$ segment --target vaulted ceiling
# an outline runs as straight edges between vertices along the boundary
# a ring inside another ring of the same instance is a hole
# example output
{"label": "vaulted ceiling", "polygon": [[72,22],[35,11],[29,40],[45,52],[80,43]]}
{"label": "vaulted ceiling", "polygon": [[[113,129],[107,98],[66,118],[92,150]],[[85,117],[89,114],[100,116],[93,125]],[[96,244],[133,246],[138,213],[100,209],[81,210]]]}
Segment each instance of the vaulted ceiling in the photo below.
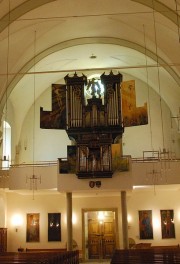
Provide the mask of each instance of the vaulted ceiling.
{"label": "vaulted ceiling", "polygon": [[[180,0],[110,0],[27,0],[0,0],[0,111],[2,111],[7,99],[11,102],[15,114],[14,119],[20,127],[26,114],[33,102],[33,90],[36,86],[36,97],[40,96],[51,84],[61,81],[67,73],[73,73],[77,71],[80,75],[113,70],[130,75],[143,81],[160,95],[167,104],[174,115],[178,112],[180,105]],[[92,54],[96,56],[95,60],[90,58]]]}

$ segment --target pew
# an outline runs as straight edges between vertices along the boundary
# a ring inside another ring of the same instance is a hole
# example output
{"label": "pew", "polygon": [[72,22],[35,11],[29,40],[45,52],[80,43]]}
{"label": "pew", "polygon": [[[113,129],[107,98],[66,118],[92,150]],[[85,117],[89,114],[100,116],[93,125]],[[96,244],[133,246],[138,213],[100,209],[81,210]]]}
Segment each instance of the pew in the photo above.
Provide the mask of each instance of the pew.
{"label": "pew", "polygon": [[68,250],[65,248],[26,248],[26,252],[65,252]]}
{"label": "pew", "polygon": [[164,264],[164,263],[168,264],[172,264],[177,263],[175,264],[180,264],[180,248],[178,247],[155,247],[157,248],[139,249],[129,249],[119,250],[121,249],[115,250],[115,251],[112,258],[110,263],[113,264]]}
{"label": "pew", "polygon": [[43,251],[38,251],[34,250],[36,251],[26,252],[3,252],[0,256],[0,263],[5,264],[78,264],[79,262],[79,254],[78,250],[74,251],[56,251],[51,250],[49,251],[41,250]]}

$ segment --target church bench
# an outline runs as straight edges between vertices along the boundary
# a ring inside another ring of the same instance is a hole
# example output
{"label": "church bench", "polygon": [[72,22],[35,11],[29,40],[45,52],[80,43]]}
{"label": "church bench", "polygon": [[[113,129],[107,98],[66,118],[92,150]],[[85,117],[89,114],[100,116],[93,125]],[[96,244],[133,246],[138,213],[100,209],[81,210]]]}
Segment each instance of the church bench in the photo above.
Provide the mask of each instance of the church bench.
{"label": "church bench", "polygon": [[7,264],[67,264],[65,263],[72,264],[78,264],[79,262],[79,252],[77,251],[63,251],[65,252],[52,251],[46,252],[48,251],[44,251],[42,252],[38,251],[36,252],[31,252],[13,253],[15,254],[11,253],[5,252],[7,253],[0,254],[0,263]]}
{"label": "church bench", "polygon": [[[30,254],[19,254],[13,253],[15,254],[10,254],[6,253],[8,254],[0,255],[0,263],[7,264],[47,264],[51,263],[48,261],[52,258],[51,257],[44,255],[40,255],[34,254],[28,255]],[[54,263],[56,262],[51,262]]]}
{"label": "church bench", "polygon": [[160,245],[156,246],[151,246],[151,248],[156,250],[161,249],[174,249],[179,248],[179,244],[177,245],[173,245],[159,246]]}
{"label": "church bench", "polygon": [[46,248],[48,249],[44,248],[38,248],[40,249],[36,248],[26,248],[26,252],[65,252],[68,250],[65,248]]}
{"label": "church bench", "polygon": [[170,264],[174,264],[172,263],[180,264],[180,249],[178,248],[150,248],[148,249],[140,249],[120,250],[115,250],[115,251],[111,260],[111,264],[165,264],[163,263]]}

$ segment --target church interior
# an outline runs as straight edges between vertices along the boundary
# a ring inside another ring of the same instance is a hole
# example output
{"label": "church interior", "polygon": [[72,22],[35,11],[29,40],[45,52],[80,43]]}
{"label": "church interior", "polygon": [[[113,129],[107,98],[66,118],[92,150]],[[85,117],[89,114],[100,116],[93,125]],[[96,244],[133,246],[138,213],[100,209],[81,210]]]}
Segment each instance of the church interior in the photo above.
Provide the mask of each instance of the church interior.
{"label": "church interior", "polygon": [[60,249],[79,250],[83,260],[110,259],[115,249],[134,248],[143,245],[147,247],[180,245],[180,239],[180,91],[180,0],[85,0],[0,0],[0,115],[1,119],[0,134],[1,165],[0,172],[0,252],[15,252],[30,249]]}

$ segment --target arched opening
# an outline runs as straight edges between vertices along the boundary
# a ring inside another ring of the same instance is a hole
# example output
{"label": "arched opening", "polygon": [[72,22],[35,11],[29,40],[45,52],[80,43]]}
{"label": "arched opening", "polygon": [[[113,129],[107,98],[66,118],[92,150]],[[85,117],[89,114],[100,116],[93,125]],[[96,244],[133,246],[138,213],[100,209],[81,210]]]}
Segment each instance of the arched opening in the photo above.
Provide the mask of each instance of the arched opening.
{"label": "arched opening", "polygon": [[10,166],[11,162],[11,127],[8,122],[4,121],[3,122],[3,154],[2,152],[3,156],[2,163],[2,168],[8,168]]}

